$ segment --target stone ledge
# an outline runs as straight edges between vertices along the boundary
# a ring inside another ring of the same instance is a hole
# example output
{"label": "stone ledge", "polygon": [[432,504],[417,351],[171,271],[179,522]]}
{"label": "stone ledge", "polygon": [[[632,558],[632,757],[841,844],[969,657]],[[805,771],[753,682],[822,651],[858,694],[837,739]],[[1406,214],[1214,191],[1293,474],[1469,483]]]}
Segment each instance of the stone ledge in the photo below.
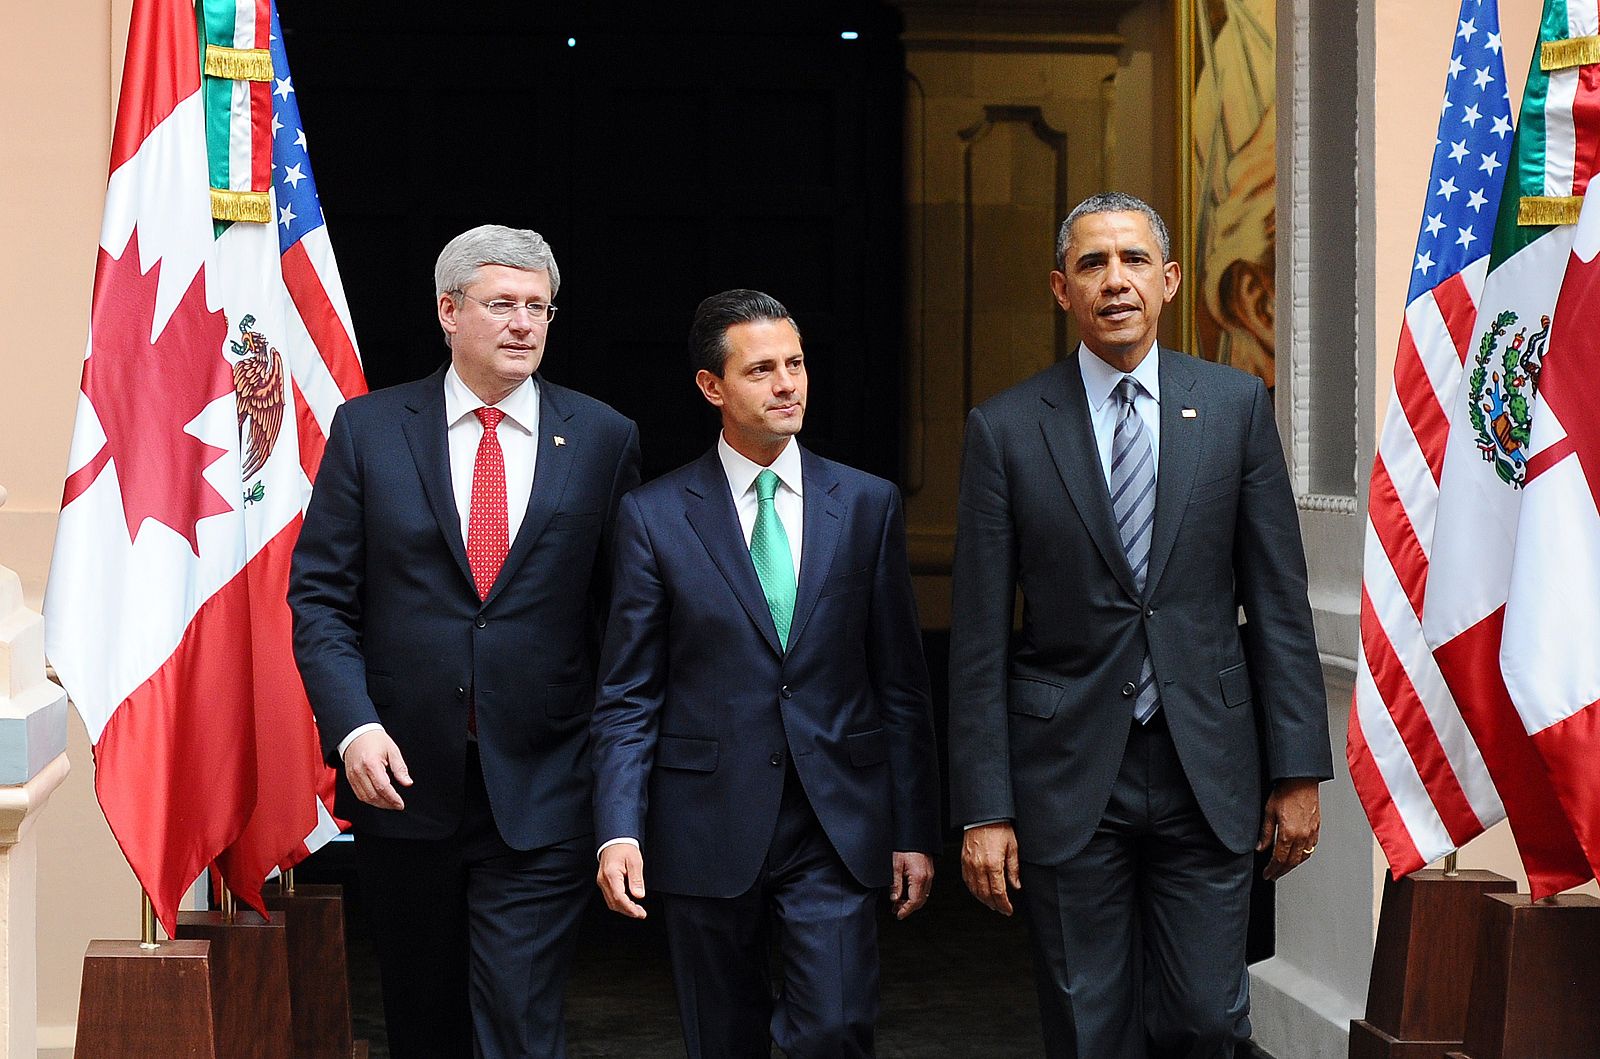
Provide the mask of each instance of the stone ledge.
{"label": "stone ledge", "polygon": [[1281,1059],[1346,1059],[1349,1052],[1349,1022],[1364,1016],[1360,1006],[1328,985],[1279,957],[1265,961],[1250,968],[1252,1039],[1258,1047]]}
{"label": "stone ledge", "polygon": [[0,847],[15,846],[57,788],[70,773],[70,763],[64,751],[51,760],[35,775],[24,784],[0,787]]}

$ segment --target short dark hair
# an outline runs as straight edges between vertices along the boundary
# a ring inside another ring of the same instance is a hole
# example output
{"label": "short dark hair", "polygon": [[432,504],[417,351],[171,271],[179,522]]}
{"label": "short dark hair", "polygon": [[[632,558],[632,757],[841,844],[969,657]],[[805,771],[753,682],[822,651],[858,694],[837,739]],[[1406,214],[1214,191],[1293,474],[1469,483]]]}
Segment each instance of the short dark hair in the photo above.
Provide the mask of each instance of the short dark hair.
{"label": "short dark hair", "polygon": [[728,329],[737,324],[764,321],[787,321],[799,338],[800,330],[787,309],[778,300],[763,292],[746,289],[733,289],[706,298],[697,307],[688,337],[688,350],[692,369],[709,371],[720,378],[723,374],[729,350],[726,337]]}
{"label": "short dark hair", "polygon": [[1066,272],[1066,252],[1074,224],[1080,217],[1111,212],[1141,213],[1147,220],[1156,238],[1163,263],[1171,260],[1170,236],[1164,220],[1156,210],[1143,200],[1125,193],[1112,191],[1100,193],[1083,200],[1069,214],[1058,229],[1056,248],[1056,265],[1058,271]]}

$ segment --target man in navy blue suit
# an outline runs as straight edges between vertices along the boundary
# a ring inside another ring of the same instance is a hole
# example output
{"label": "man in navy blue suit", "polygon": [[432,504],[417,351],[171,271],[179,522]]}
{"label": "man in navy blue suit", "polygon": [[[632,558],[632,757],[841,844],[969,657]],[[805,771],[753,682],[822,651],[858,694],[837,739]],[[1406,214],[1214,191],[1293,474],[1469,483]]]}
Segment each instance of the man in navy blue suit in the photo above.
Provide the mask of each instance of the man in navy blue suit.
{"label": "man in navy blue suit", "polygon": [[391,1052],[398,1059],[563,1056],[562,999],[593,862],[587,732],[608,582],[608,541],[619,497],[638,482],[638,435],[632,423],[606,406],[536,375],[554,315],[559,274],[548,244],[535,232],[483,225],[447,244],[434,270],[438,317],[451,351],[450,363],[425,379],[353,399],[337,413],[293,561],[289,600],[294,616],[296,655],[330,764],[339,769],[338,811],[353,823],[362,896],[372,909]]}
{"label": "man in navy blue suit", "polygon": [[[666,927],[686,1046],[694,1059],[763,1057],[774,1040],[791,1059],[871,1056],[878,989],[876,906],[884,889],[902,919],[926,901],[939,839],[937,774],[927,678],[907,561],[900,498],[893,484],[808,453],[797,442],[806,406],[807,377],[799,330],[780,302],[756,291],[734,290],[708,298],[697,311],[688,343],[699,389],[722,416],[722,437],[704,457],[625,496],[618,512],[612,605],[592,726],[599,886],[613,911],[643,919],[646,870]],[[774,920],[785,967],[778,1001],[767,983],[768,942]]]}

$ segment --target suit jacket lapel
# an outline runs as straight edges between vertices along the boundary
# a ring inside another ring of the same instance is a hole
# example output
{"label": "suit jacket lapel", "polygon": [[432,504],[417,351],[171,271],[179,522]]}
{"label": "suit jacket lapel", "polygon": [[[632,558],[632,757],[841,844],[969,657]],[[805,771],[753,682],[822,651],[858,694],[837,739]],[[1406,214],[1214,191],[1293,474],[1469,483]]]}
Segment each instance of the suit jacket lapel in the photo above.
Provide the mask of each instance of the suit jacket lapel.
{"label": "suit jacket lapel", "polygon": [[[506,559],[485,603],[491,602],[527,557],[533,546],[559,509],[574,458],[572,454],[583,439],[567,434],[567,423],[572,419],[573,412],[561,389],[546,382],[541,377],[538,381],[540,412],[534,477],[528,504],[517,536],[510,546]],[[554,440],[559,434],[563,439],[563,445],[556,445]]]}
{"label": "suit jacket lapel", "polygon": [[688,487],[687,517],[711,559],[770,648],[779,656],[783,653],[765,596],[754,569],[720,459],[714,446],[696,465],[697,472]]}
{"label": "suit jacket lapel", "polygon": [[438,523],[441,532],[464,577],[471,585],[472,577],[460,528],[460,518],[455,502],[451,481],[445,417],[443,381],[445,369],[440,368],[417,398],[407,406],[411,414],[402,425],[422,486],[424,496]]}
{"label": "suit jacket lapel", "polygon": [[833,563],[833,558],[843,521],[843,505],[834,493],[840,487],[837,479],[825,473],[821,460],[802,448],[803,510],[804,514],[801,559],[796,602],[788,643],[791,652],[816,604]]}
{"label": "suit jacket lapel", "polygon": [[[1186,354],[1159,348],[1161,397],[1160,406],[1161,433],[1150,563],[1146,580],[1146,597],[1154,591],[1174,547],[1195,477],[1207,412],[1193,397],[1196,376],[1190,359]],[[1183,408],[1192,408],[1196,414],[1189,419],[1182,415]]]}
{"label": "suit jacket lapel", "polygon": [[1055,368],[1057,385],[1043,398],[1045,406],[1040,421],[1047,447],[1062,480],[1089,534],[1112,573],[1129,594],[1137,596],[1131,571],[1116,525],[1077,361],[1075,352]]}

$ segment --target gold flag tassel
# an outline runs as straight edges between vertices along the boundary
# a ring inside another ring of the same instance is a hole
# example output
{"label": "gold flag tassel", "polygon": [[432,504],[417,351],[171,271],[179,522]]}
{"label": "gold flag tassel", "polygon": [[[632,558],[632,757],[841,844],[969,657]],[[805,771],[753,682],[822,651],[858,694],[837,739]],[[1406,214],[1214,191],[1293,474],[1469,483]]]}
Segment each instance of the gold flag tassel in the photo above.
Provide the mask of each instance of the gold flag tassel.
{"label": "gold flag tassel", "polygon": [[1577,223],[1583,200],[1582,196],[1524,196],[1519,199],[1517,222],[1519,226],[1549,226],[1568,225]]}
{"label": "gold flag tassel", "polygon": [[1600,62],[1600,36],[1587,36],[1542,42],[1540,46],[1540,66],[1542,71],[1547,72]]}
{"label": "gold flag tassel", "polygon": [[272,80],[273,70],[270,52],[266,49],[239,49],[207,43],[203,72],[208,76],[229,80],[266,82]]}
{"label": "gold flag tassel", "polygon": [[268,192],[241,191],[210,188],[212,218],[221,221],[240,221],[260,223],[270,223],[272,219],[270,198]]}

